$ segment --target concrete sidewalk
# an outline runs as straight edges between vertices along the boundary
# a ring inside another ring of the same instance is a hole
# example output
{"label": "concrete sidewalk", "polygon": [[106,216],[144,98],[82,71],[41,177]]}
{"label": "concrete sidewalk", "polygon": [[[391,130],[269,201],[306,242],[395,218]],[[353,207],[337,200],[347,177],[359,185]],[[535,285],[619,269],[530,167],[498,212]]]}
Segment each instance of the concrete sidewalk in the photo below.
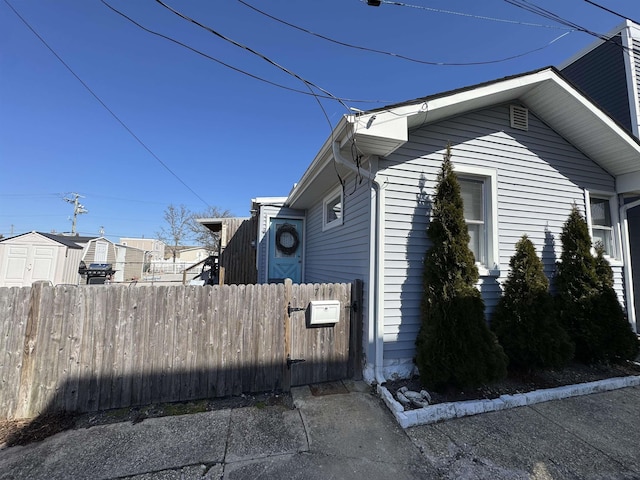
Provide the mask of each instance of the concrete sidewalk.
{"label": "concrete sidewalk", "polygon": [[485,414],[402,430],[379,398],[371,395],[369,386],[359,382],[345,382],[341,387],[317,396],[306,386],[292,391],[297,409],[290,410],[283,406],[251,407],[148,419],[136,424],[120,423],[62,432],[39,443],[0,450],[0,479],[246,479],[250,478],[273,479],[390,479],[457,478],[486,479],[640,478],[640,387],[636,387]]}

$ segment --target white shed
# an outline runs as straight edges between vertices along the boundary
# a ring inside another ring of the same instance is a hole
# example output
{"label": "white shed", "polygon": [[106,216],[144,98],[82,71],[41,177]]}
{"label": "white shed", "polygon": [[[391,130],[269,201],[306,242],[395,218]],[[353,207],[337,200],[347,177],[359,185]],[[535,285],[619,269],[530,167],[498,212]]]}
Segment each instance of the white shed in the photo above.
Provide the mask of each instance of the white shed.
{"label": "white shed", "polygon": [[30,286],[37,281],[48,281],[55,285],[60,284],[79,284],[79,277],[78,270],[82,256],[83,248],[73,241],[73,237],[68,237],[38,232],[34,231],[0,241],[0,287],[14,287]]}

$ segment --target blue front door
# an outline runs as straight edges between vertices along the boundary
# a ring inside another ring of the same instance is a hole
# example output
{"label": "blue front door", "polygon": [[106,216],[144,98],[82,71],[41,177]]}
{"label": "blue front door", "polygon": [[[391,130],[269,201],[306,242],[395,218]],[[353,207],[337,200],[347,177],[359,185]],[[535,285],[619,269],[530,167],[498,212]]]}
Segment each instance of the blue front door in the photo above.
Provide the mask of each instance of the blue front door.
{"label": "blue front door", "polygon": [[302,220],[285,218],[272,218],[269,233],[269,244],[268,283],[278,283],[284,281],[285,278],[290,278],[293,283],[300,283],[302,279],[302,252],[303,248],[302,241]]}

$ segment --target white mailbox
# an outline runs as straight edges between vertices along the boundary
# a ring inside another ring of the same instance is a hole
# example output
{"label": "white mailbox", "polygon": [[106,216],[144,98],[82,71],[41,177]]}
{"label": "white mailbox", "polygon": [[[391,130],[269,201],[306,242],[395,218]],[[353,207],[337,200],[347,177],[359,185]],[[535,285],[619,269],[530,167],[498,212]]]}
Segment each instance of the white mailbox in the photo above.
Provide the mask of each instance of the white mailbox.
{"label": "white mailbox", "polygon": [[309,309],[309,324],[313,325],[334,324],[339,322],[340,314],[340,300],[316,300],[310,302]]}

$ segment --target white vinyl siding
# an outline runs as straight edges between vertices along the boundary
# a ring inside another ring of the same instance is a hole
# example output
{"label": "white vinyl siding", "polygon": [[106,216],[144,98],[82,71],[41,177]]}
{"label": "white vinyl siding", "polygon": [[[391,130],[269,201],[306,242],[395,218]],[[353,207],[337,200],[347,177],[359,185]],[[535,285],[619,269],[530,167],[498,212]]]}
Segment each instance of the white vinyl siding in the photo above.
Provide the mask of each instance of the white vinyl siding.
{"label": "white vinyl siding", "polygon": [[305,283],[316,283],[351,282],[357,278],[367,282],[368,278],[369,254],[370,186],[365,182],[354,185],[354,177],[349,177],[346,182],[344,189],[345,193],[342,204],[342,227],[328,230],[323,230],[323,217],[324,211],[323,204],[319,203],[307,211],[306,224]]}
{"label": "white vinyl siding", "polygon": [[[546,274],[551,278],[561,251],[560,232],[574,202],[585,212],[584,189],[614,191],[614,179],[602,169],[537,118],[534,111],[529,110],[529,131],[511,129],[509,122],[509,105],[502,105],[447,120],[412,131],[406,144],[380,162],[380,177],[385,179],[386,212],[385,231],[385,257],[384,268],[385,362],[411,360],[415,353],[415,339],[420,326],[420,305],[423,287],[422,280],[424,255],[429,245],[426,233],[428,225],[430,202],[447,143],[452,144],[452,160],[455,171],[464,171],[465,167],[496,171],[496,223],[498,243],[495,247],[497,270],[481,277],[478,286],[484,298],[489,318],[501,294],[500,284],[506,279],[510,257],[517,242],[525,232],[534,243],[544,263]],[[614,269],[618,289],[621,284],[621,268]]]}
{"label": "white vinyl siding", "polygon": [[[640,39],[635,38],[632,40],[633,50],[631,55],[632,67],[632,72],[630,72],[632,81],[635,81],[635,95],[632,101],[633,108],[635,108],[635,115],[636,125],[633,125],[633,131],[636,136],[640,137]],[[633,89],[633,85],[630,85],[630,89]],[[634,118],[633,113],[631,118]]]}

